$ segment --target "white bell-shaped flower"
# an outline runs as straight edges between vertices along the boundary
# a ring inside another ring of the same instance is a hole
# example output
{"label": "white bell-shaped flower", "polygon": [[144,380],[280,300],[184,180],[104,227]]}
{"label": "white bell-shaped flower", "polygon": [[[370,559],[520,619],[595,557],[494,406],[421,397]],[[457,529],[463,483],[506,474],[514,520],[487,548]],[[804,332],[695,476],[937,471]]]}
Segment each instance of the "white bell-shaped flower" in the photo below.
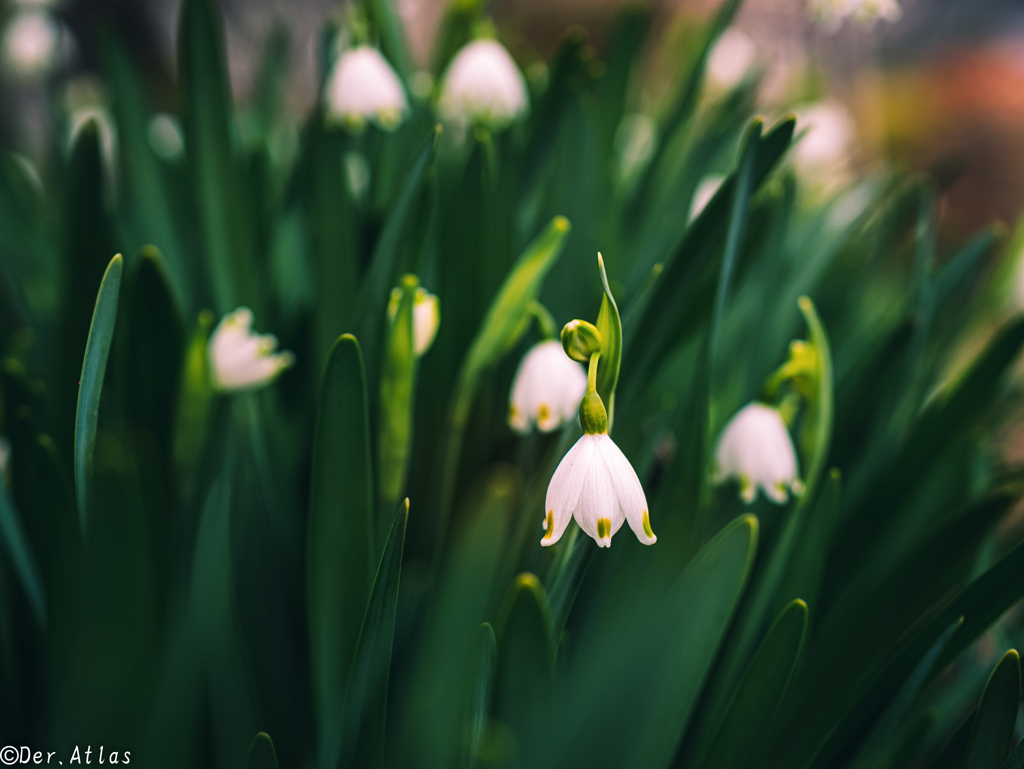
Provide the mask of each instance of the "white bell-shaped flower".
{"label": "white bell-shaped flower", "polygon": [[839,102],[818,102],[797,109],[796,133],[801,134],[791,153],[792,164],[801,180],[810,187],[822,194],[828,194],[846,185],[851,179],[850,162],[856,140],[856,126],[853,117],[847,108]]}
{"label": "white bell-shaped flower", "polygon": [[[414,292],[413,305],[413,337],[414,353],[416,357],[420,357],[428,351],[436,336],[440,321],[439,298],[422,287],[417,287]],[[393,323],[397,314],[403,293],[400,287],[392,289],[387,310],[388,323]]]}
{"label": "white bell-shaped flower", "polygon": [[575,416],[587,387],[587,376],[582,366],[567,356],[559,340],[548,340],[534,345],[522,359],[515,374],[511,390],[508,421],[511,428],[522,435],[530,432],[534,425],[542,432],[550,432]]}
{"label": "white bell-shaped flower", "polygon": [[43,9],[30,7],[16,11],[4,28],[2,38],[2,49],[5,63],[8,70],[17,77],[26,79],[37,78],[47,73],[56,64],[60,47],[61,29],[50,14]]}
{"label": "white bell-shaped flower", "polygon": [[575,517],[580,527],[602,547],[609,547],[612,537],[626,520],[642,544],[650,545],[657,541],[650,524],[647,502],[641,483],[628,460],[606,432],[583,435],[563,458],[550,481],[545,500],[545,532],[541,545],[552,545],[560,539],[571,517]]}
{"label": "white bell-shaped flower", "polygon": [[805,490],[799,478],[798,460],[793,442],[783,418],[777,409],[758,402],[751,402],[734,415],[725,426],[715,449],[715,483],[721,483],[731,478],[739,481],[741,498],[748,503],[754,502],[759,487],[768,499],[778,504],[787,503],[789,491],[798,496]]}
{"label": "white bell-shaped flower", "polygon": [[440,321],[439,301],[437,296],[428,292],[424,287],[418,287],[415,293],[413,309],[414,343],[414,354],[419,357],[426,353],[432,344],[436,336]]}
{"label": "white bell-shaped flower", "polygon": [[242,307],[224,317],[214,331],[208,345],[208,353],[214,386],[221,391],[234,391],[254,389],[269,383],[283,371],[294,364],[294,356],[290,351],[275,352],[279,341],[272,335],[259,335],[252,331],[253,314],[248,308]]}
{"label": "white bell-shaped flower", "polygon": [[509,52],[496,40],[480,39],[467,44],[455,56],[444,75],[438,106],[442,118],[463,128],[470,123],[481,123],[495,130],[500,130],[528,111],[528,94],[525,81]]}
{"label": "white bell-shaped flower", "polygon": [[335,62],[327,82],[325,97],[328,121],[342,124],[354,131],[361,130],[367,122],[373,122],[387,130],[395,129],[403,120],[407,110],[407,102],[405,90],[396,72],[376,48],[368,46],[361,46],[343,52]]}

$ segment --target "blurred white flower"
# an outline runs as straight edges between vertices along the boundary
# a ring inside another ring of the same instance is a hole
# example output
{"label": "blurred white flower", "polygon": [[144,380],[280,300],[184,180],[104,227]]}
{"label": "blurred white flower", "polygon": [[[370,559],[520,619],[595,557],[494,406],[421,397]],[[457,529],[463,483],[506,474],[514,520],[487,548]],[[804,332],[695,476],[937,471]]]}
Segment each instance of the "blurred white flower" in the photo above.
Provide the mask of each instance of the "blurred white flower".
{"label": "blurred white flower", "polygon": [[602,547],[610,546],[611,538],[626,520],[642,544],[654,544],[657,540],[651,528],[646,499],[642,486],[631,464],[607,433],[584,434],[561,460],[550,481],[545,500],[545,534],[541,541],[544,546],[554,544],[562,535],[570,519],[575,517],[580,527]]}
{"label": "blurred white flower", "polygon": [[757,55],[756,45],[748,35],[735,27],[729,27],[722,33],[709,55],[707,63],[707,75],[710,84],[723,90],[729,90],[740,84],[751,69]]}
{"label": "blurred white flower", "polygon": [[440,321],[439,301],[437,296],[428,292],[424,287],[418,287],[415,292],[413,310],[414,336],[414,353],[418,357],[426,353],[432,344],[436,336]]}
{"label": "blurred white flower", "polygon": [[475,121],[495,130],[500,130],[528,111],[528,94],[523,77],[508,51],[496,40],[480,39],[467,44],[455,56],[444,75],[438,105],[440,116],[462,129]]}
{"label": "blurred white flower", "polygon": [[208,345],[208,354],[215,388],[224,391],[237,391],[257,388],[269,383],[283,371],[294,364],[294,356],[290,351],[275,352],[278,342],[274,335],[258,335],[251,330],[253,315],[249,308],[242,307],[224,317],[214,331]]}
{"label": "blurred white flower", "polygon": [[[436,336],[440,321],[439,298],[422,287],[416,287],[413,302],[413,337],[414,353],[416,357],[421,357],[428,351]],[[393,323],[402,297],[402,290],[399,286],[392,289],[387,310],[387,316],[389,323]]]}
{"label": "blurred white flower", "polygon": [[864,26],[871,26],[880,20],[891,22],[897,21],[903,16],[898,0],[808,0],[808,5],[811,12],[817,19],[823,30],[830,34],[835,33],[848,17]]}
{"label": "blurred white flower", "polygon": [[387,130],[393,130],[401,123],[407,110],[407,102],[405,90],[396,72],[376,48],[361,46],[343,52],[335,62],[325,88],[325,98],[327,109],[327,119],[344,125],[352,131],[361,131],[366,122],[373,122]]}
{"label": "blurred white flower", "polygon": [[799,497],[805,487],[799,479],[798,459],[792,440],[785,423],[777,409],[758,402],[751,402],[734,415],[725,426],[718,440],[715,452],[714,483],[722,483],[731,478],[739,481],[741,498],[748,503],[754,502],[759,487],[768,499],[778,504],[784,504],[788,499],[789,490]]}
{"label": "blurred white flower", "polygon": [[176,160],[184,155],[184,138],[180,123],[176,117],[167,113],[158,113],[152,117],[148,125],[147,136],[148,142],[151,148],[157,155],[165,160],[171,161]]}
{"label": "blurred white flower", "polygon": [[716,174],[711,174],[704,177],[700,182],[694,193],[691,203],[689,215],[689,221],[693,221],[703,210],[714,196],[725,180],[725,176]]}
{"label": "blurred white flower", "polygon": [[534,345],[522,359],[515,374],[511,390],[508,421],[511,428],[522,435],[530,432],[534,425],[542,432],[550,432],[575,416],[587,386],[587,375],[582,366],[567,356],[559,340],[548,340]]}
{"label": "blurred white flower", "polygon": [[797,133],[802,134],[793,149],[791,157],[794,168],[803,181],[826,193],[846,184],[850,179],[850,160],[856,137],[856,129],[853,117],[845,106],[837,102],[818,102],[797,109]]}
{"label": "blurred white flower", "polygon": [[43,76],[55,66],[60,46],[61,28],[48,12],[30,6],[16,11],[5,26],[2,35],[2,46],[4,61],[7,69],[18,78],[31,79]]}

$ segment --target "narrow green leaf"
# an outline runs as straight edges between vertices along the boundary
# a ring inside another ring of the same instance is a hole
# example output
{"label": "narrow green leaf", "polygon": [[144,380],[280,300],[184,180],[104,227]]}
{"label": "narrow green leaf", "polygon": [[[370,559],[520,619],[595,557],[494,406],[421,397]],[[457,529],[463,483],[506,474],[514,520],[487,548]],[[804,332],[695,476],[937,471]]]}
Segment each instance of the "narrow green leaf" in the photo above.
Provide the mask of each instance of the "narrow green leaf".
{"label": "narrow green leaf", "polygon": [[1016,650],[1011,649],[1005,653],[988,680],[979,705],[972,729],[966,769],[1000,769],[1009,756],[1012,748],[1021,695],[1021,678],[1020,659]]}
{"label": "narrow green leaf", "polygon": [[536,576],[526,573],[516,577],[509,589],[499,616],[497,672],[495,690],[495,717],[520,738],[519,748],[527,765],[533,763],[529,758],[531,747],[528,737],[529,720],[548,709],[552,692],[554,657],[551,617],[546,592]]}
{"label": "narrow green leaf", "polygon": [[380,415],[378,445],[378,464],[379,502],[381,510],[388,511],[396,504],[405,487],[412,437],[416,366],[414,334],[414,301],[419,282],[415,275],[405,275],[398,290],[400,295],[394,317],[389,323],[380,377]]}
{"label": "narrow green leaf", "polygon": [[485,622],[480,626],[479,641],[479,664],[464,730],[464,750],[461,763],[462,769],[475,769],[485,738],[494,686],[497,654],[497,646],[495,634],[491,625]]}
{"label": "narrow green leaf", "polygon": [[800,534],[800,541],[792,551],[780,583],[775,606],[799,595],[807,596],[807,602],[816,602],[821,590],[827,559],[832,546],[833,535],[840,515],[842,476],[838,469],[832,468],[828,474],[823,492],[819,496]]}
{"label": "narrow green leaf", "polygon": [[278,765],[276,753],[272,740],[266,733],[260,732],[255,738],[250,749],[246,764],[246,769],[278,769]]}
{"label": "narrow green leaf", "polygon": [[833,427],[834,393],[831,349],[827,334],[810,297],[802,296],[797,303],[805,318],[809,331],[810,340],[818,356],[818,390],[804,421],[801,440],[805,463],[805,492],[800,504],[804,507],[811,501],[828,457]]}
{"label": "narrow green leaf", "polygon": [[0,532],[5,550],[11,560],[13,570],[24,591],[30,607],[40,627],[45,629],[47,622],[47,610],[42,578],[35,559],[29,547],[28,541],[21,523],[4,483],[0,480]]}
{"label": "narrow green leaf", "polygon": [[[584,639],[555,706],[559,715],[559,727],[552,730],[550,721],[535,724],[534,738],[547,746],[539,766],[553,767],[586,765],[664,767],[669,764],[687,725],[750,572],[757,541],[758,523],[752,515],[743,515],[724,528],[695,557],[663,596],[640,593],[606,632]],[[628,735],[627,739],[611,740],[597,737],[611,733]],[[595,735],[594,739],[580,739],[580,735]]]}
{"label": "narrow green leaf", "polygon": [[[413,163],[398,197],[394,203],[376,244],[365,278],[360,286],[355,305],[355,323],[368,360],[368,369],[373,373],[378,369],[373,363],[378,360],[381,335],[385,325],[385,313],[391,290],[398,280],[398,273],[402,268],[403,249],[408,241],[417,240],[410,232],[418,205],[423,199],[426,186],[424,181],[433,165],[438,134],[436,129],[429,137]],[[403,269],[411,269],[411,262]]]}
{"label": "narrow green leaf", "polygon": [[603,289],[602,301],[596,324],[597,328],[601,335],[601,355],[597,377],[597,390],[608,411],[608,432],[611,432],[614,419],[615,391],[618,381],[622,355],[622,326],[617,306],[609,285],[602,256],[598,253],[598,263]]}
{"label": "narrow green leaf", "polygon": [[480,623],[484,620],[495,586],[495,579],[507,541],[510,515],[517,508],[517,487],[508,473],[496,471],[483,482],[483,487],[471,496],[439,573],[434,597],[427,610],[423,630],[416,645],[411,685],[404,705],[398,737],[396,765],[420,767],[424,769],[447,769],[457,764],[463,751],[466,706],[473,699],[479,666],[478,648]]}
{"label": "narrow green leaf", "polygon": [[412,72],[410,58],[404,32],[403,26],[391,0],[365,0],[367,15],[373,28],[379,37],[381,50],[403,80],[407,79]]}
{"label": "narrow green leaf", "polygon": [[435,554],[439,553],[453,502],[464,429],[469,418],[479,380],[484,371],[495,363],[515,345],[528,328],[531,319],[530,306],[536,301],[548,273],[561,254],[571,227],[567,219],[557,215],[523,252],[513,266],[492,302],[461,366],[450,404],[448,434],[445,444],[441,484],[440,518],[435,541]]}
{"label": "narrow green leaf", "polygon": [[342,767],[383,767],[385,751],[385,726],[387,718],[387,696],[405,536],[409,511],[409,501],[407,498],[399,507],[380,560],[355,650],[345,702],[341,749],[338,765]]}
{"label": "narrow green leaf", "polygon": [[86,346],[81,375],[75,425],[74,454],[76,498],[83,535],[87,534],[92,493],[92,477],[93,459],[99,419],[99,408],[107,362],[116,322],[118,299],[123,267],[122,255],[115,255],[111,261],[100,285]]}
{"label": "narrow green leaf", "polygon": [[120,38],[110,31],[102,36],[100,49],[107,78],[112,90],[113,111],[117,123],[120,153],[119,158],[123,163],[126,193],[121,196],[121,202],[130,212],[132,219],[132,233],[137,240],[129,246],[133,249],[145,243],[156,243],[166,259],[167,272],[177,301],[190,307],[192,287],[175,225],[168,186],[159,163],[147,141],[149,109],[137,73]]}
{"label": "narrow green leaf", "polygon": [[728,226],[726,233],[726,239],[710,323],[708,350],[709,359],[712,365],[710,373],[713,377],[713,369],[715,361],[721,322],[746,224],[750,196],[754,190],[756,164],[764,122],[758,117],[751,124],[743,140]]}
{"label": "narrow green leaf", "polygon": [[214,322],[213,312],[206,310],[198,314],[195,326],[185,352],[180,374],[179,397],[175,419],[172,451],[181,495],[187,501],[192,501],[196,490],[198,470],[203,459],[209,428],[210,416],[214,395],[211,383],[208,343]]}
{"label": "narrow green leaf", "polygon": [[770,729],[773,719],[802,653],[807,627],[807,606],[802,600],[796,599],[790,603],[774,621],[757,650],[711,742],[701,765],[717,769],[742,768],[757,764],[762,741]]}
{"label": "narrow green leaf", "polygon": [[553,637],[557,640],[561,635],[576,597],[588,568],[598,550],[596,544],[590,536],[582,535],[577,527],[573,527],[566,543],[567,552],[562,556],[553,580],[550,584],[549,599],[552,619]]}
{"label": "narrow green leaf", "polygon": [[350,681],[354,656],[370,593],[374,549],[372,528],[373,514],[372,475],[367,391],[362,356],[357,339],[345,334],[336,341],[324,372],[314,436],[306,565],[306,578],[312,683],[322,757],[336,756],[344,697]]}
{"label": "narrow green leaf", "polygon": [[731,22],[743,0],[725,0],[705,30],[689,69],[681,81],[679,90],[661,124],[658,143],[641,180],[635,189],[637,193],[629,209],[632,215],[637,215],[646,201],[654,172],[659,166],[663,155],[678,130],[687,123],[696,108],[703,83],[706,63],[711,50],[721,34]]}
{"label": "narrow green leaf", "polygon": [[247,238],[249,231],[242,220],[243,209],[231,145],[232,115],[232,96],[228,76],[221,13],[214,0],[186,0],[182,3],[178,35],[178,81],[182,93],[183,123],[191,180],[218,314],[222,314],[248,303],[258,314]]}

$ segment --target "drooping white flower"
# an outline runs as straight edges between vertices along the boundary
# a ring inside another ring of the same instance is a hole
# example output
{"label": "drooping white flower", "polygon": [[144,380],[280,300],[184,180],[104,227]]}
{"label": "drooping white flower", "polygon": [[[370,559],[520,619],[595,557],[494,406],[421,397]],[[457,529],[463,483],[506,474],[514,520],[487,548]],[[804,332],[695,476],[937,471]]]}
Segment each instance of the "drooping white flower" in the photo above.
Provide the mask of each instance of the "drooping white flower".
{"label": "drooping white flower", "polygon": [[586,534],[594,538],[600,547],[610,547],[611,538],[626,520],[642,544],[652,545],[658,540],[651,529],[646,499],[641,483],[628,460],[606,432],[583,435],[563,458],[550,481],[545,500],[545,534],[540,543],[546,546],[558,541],[573,516]]}
{"label": "drooping white flower", "polygon": [[165,160],[174,161],[184,156],[184,136],[180,123],[176,117],[167,113],[158,113],[152,117],[148,125],[147,137],[150,148],[159,156]]}
{"label": "drooping white flower", "polygon": [[[439,298],[421,286],[415,289],[413,301],[413,343],[415,356],[420,357],[428,351],[436,336],[440,321]],[[393,323],[398,311],[403,292],[399,286],[392,290],[387,310],[387,316],[389,323]]]}
{"label": "drooping white flower", "polygon": [[342,124],[354,131],[361,130],[366,122],[373,122],[387,130],[393,130],[401,123],[407,110],[407,102],[405,90],[396,72],[376,48],[368,46],[361,46],[343,52],[335,62],[327,82],[325,97],[328,120]]}
{"label": "drooping white flower", "polygon": [[707,74],[709,82],[714,86],[724,90],[732,89],[741,83],[750,70],[757,55],[756,45],[748,35],[735,27],[729,27],[721,35],[710,52],[707,63]]}
{"label": "drooping white flower", "polygon": [[11,18],[4,28],[2,39],[2,48],[5,63],[9,71],[17,77],[25,79],[37,78],[47,73],[55,65],[60,45],[60,28],[49,13],[39,8],[30,7],[19,10]]}
{"label": "drooping white flower", "polygon": [[724,176],[717,174],[710,174],[701,179],[694,193],[691,203],[689,215],[689,220],[692,221],[699,215],[714,196],[725,180]]}
{"label": "drooping white flower", "polygon": [[511,428],[522,435],[530,432],[534,425],[542,432],[550,432],[575,416],[587,387],[587,376],[581,365],[567,356],[559,340],[548,340],[534,345],[522,359],[515,374],[511,390],[508,421]]}
{"label": "drooping white flower", "polygon": [[714,483],[721,483],[731,478],[739,481],[741,498],[748,503],[754,502],[759,487],[768,499],[778,504],[785,504],[790,491],[799,496],[805,488],[800,480],[797,455],[787,427],[778,410],[759,402],[751,402],[734,415],[725,426],[716,445]]}
{"label": "drooping white flower", "polygon": [[283,371],[294,364],[294,355],[288,351],[276,352],[278,341],[274,335],[259,335],[252,331],[253,313],[247,308],[241,307],[223,318],[214,331],[208,345],[208,353],[214,384],[217,389],[224,391],[255,389],[269,383]]}
{"label": "drooping white flower", "polygon": [[499,131],[528,111],[528,95],[525,80],[508,51],[496,40],[480,39],[467,44],[455,56],[444,75],[438,106],[442,118],[462,127],[475,122]]}

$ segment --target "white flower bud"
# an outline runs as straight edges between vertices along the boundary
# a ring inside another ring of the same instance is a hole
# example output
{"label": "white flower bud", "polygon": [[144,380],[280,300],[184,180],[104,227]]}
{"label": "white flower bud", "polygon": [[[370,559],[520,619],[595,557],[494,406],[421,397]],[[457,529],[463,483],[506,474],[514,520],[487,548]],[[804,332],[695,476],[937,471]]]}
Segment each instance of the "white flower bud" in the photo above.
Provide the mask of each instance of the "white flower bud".
{"label": "white flower bud", "polygon": [[559,340],[548,340],[534,345],[522,359],[514,377],[510,395],[510,404],[508,421],[511,428],[522,435],[528,433],[535,424],[541,432],[551,432],[568,420],[574,418],[587,387],[587,376],[583,368],[567,356]]}
{"label": "white flower bud", "polygon": [[462,128],[471,123],[480,123],[494,130],[500,130],[528,111],[528,94],[523,77],[508,51],[496,40],[482,39],[468,44],[457,53],[444,75],[438,107],[442,118]]}
{"label": "white flower bud", "polygon": [[387,130],[393,130],[401,123],[407,110],[407,101],[404,87],[395,71],[377,49],[367,46],[345,50],[337,59],[327,80],[325,98],[327,109],[327,120],[345,125],[350,131],[361,131],[366,122],[373,122]]}
{"label": "white flower bud", "polygon": [[418,287],[415,293],[413,307],[414,352],[417,357],[424,355],[432,344],[436,336],[440,321],[439,301],[437,296],[428,292],[424,287]]}
{"label": "white flower bud", "polygon": [[799,471],[796,451],[786,425],[777,409],[758,402],[752,402],[735,414],[725,426],[715,449],[715,483],[722,483],[731,478],[739,481],[741,498],[748,503],[754,502],[758,488],[773,502],[783,505],[788,499],[788,493],[801,494],[804,487],[798,476]]}
{"label": "white flower bud", "polygon": [[276,352],[278,341],[273,335],[258,335],[251,330],[253,315],[248,308],[242,307],[224,317],[214,331],[208,345],[208,353],[214,387],[225,392],[255,389],[270,383],[284,370],[294,364],[294,356],[290,351]]}

